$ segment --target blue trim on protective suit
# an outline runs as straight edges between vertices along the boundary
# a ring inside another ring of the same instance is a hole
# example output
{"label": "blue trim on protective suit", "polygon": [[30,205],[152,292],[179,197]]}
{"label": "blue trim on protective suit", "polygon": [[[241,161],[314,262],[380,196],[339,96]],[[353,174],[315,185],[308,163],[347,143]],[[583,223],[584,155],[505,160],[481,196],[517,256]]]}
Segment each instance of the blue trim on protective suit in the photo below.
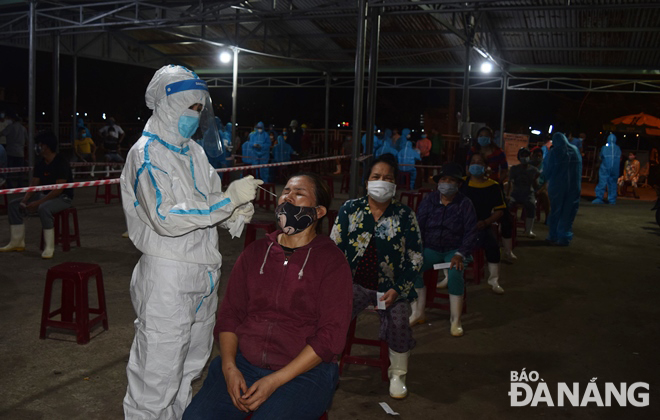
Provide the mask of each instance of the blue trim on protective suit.
{"label": "blue trim on protective suit", "polygon": [[199,190],[196,184],[196,180],[195,176],[194,167],[192,156],[189,156],[190,162],[190,168],[193,180],[194,187],[197,192],[203,196],[205,200],[207,199],[206,195]]}
{"label": "blue trim on protective suit", "polygon": [[214,211],[219,209],[230,203],[231,201],[228,197],[219,202],[209,207],[209,209],[188,209],[190,210],[176,209],[170,210],[171,215],[172,214],[185,215],[189,214],[200,215],[208,215]]}
{"label": "blue trim on protective suit", "polygon": [[214,285],[215,287],[212,277],[212,273],[208,271],[210,286],[211,289],[209,294],[202,297],[202,299],[196,309],[196,313],[198,312],[202,305],[205,299],[212,294],[214,290]]}
{"label": "blue trim on protective suit", "polygon": [[165,88],[167,96],[176,93],[184,91],[193,90],[203,90],[208,92],[208,87],[206,82],[200,79],[188,79],[168,84]]}

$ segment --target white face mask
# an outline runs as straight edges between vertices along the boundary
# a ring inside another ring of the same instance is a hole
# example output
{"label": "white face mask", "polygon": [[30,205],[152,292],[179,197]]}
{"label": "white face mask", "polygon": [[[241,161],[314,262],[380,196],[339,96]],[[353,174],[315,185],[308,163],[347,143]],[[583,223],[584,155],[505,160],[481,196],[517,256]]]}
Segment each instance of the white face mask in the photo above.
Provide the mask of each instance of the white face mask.
{"label": "white face mask", "polygon": [[394,197],[396,190],[396,184],[387,181],[377,180],[375,181],[368,181],[367,186],[367,192],[369,196],[376,201],[380,203],[386,202],[390,200]]}

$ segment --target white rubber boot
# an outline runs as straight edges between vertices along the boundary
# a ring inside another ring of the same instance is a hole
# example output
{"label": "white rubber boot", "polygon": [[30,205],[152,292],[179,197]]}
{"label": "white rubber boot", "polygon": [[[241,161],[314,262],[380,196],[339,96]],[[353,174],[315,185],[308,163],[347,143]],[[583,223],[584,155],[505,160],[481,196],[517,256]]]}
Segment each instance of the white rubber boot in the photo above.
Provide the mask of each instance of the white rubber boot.
{"label": "white rubber boot", "polygon": [[44,249],[41,255],[42,259],[51,259],[53,256],[55,248],[55,234],[54,229],[43,229],[44,245]]}
{"label": "white rubber boot", "polygon": [[10,225],[10,242],[4,247],[0,248],[0,252],[6,252],[15,251],[19,252],[25,250],[25,227],[23,223],[19,225]]}
{"label": "white rubber boot", "polygon": [[333,175],[337,175],[341,174],[341,166],[342,165],[338,164],[337,163],[336,170],[333,174]]}
{"label": "white rubber boot", "polygon": [[426,322],[425,315],[426,293],[426,287],[421,288],[414,288],[418,296],[416,300],[411,303],[412,312],[409,318],[409,322],[411,327],[417,324],[422,324]]}
{"label": "white rubber boot", "polygon": [[514,255],[512,249],[513,247],[512,242],[512,238],[502,238],[502,240],[504,251],[505,256],[508,260],[513,261],[517,260],[518,258]]}
{"label": "white rubber boot", "polygon": [[525,235],[530,238],[534,239],[536,236],[532,231],[535,219],[534,217],[530,218],[526,218],[525,223]]}
{"label": "white rubber boot", "polygon": [[499,284],[499,279],[500,263],[488,263],[489,275],[487,282],[491,287],[493,292],[497,294],[503,294],[504,292],[503,288]]}
{"label": "white rubber boot", "polygon": [[406,397],[408,393],[406,385],[406,376],[408,368],[408,362],[410,351],[403,353],[399,353],[389,349],[390,366],[388,369],[388,374],[390,381],[389,393],[392,398],[398,399],[402,399]]}
{"label": "white rubber boot", "polygon": [[443,269],[444,275],[445,276],[444,279],[436,284],[436,288],[441,289],[447,288],[449,278],[448,277],[448,269]]}
{"label": "white rubber boot", "polygon": [[463,295],[453,295],[449,294],[450,310],[450,329],[451,335],[455,337],[459,337],[464,334],[460,319],[461,317],[463,306]]}

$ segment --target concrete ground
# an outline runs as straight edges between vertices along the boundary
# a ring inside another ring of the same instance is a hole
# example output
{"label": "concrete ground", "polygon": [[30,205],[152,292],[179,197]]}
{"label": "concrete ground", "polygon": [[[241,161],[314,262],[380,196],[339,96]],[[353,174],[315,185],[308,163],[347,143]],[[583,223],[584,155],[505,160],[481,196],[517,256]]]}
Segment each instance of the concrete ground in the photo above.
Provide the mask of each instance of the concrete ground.
{"label": "concrete ground", "polygon": [[[410,394],[406,400],[392,400],[377,368],[350,365],[343,375],[330,412],[331,419],[384,419],[388,417],[378,403],[385,401],[404,419],[513,419],[546,418],[605,419],[660,419],[659,390],[660,309],[656,301],[660,291],[660,228],[655,224],[650,201],[623,199],[615,206],[595,206],[583,199],[575,224],[575,240],[568,248],[548,246],[543,241],[548,228],[537,226],[538,240],[521,239],[516,251],[518,262],[503,266],[501,283],[507,292],[501,296],[495,295],[483,284],[468,287],[468,312],[462,320],[466,334],[461,339],[449,336],[448,315],[432,309],[427,315],[427,323],[414,328],[417,345],[411,357],[408,378]],[[120,204],[94,204],[92,188],[76,190],[75,204],[78,209],[83,245],[64,254],[59,248],[53,260],[42,260],[38,249],[40,226],[36,217],[26,221],[28,251],[0,255],[0,419],[121,419],[126,382],[125,369],[132,340],[134,315],[129,294],[130,273],[141,255],[121,234],[126,229]],[[89,345],[77,345],[72,334],[52,332],[45,341],[38,338],[46,269],[66,261],[92,262],[102,266],[109,314],[109,331],[96,330]],[[598,408],[593,402],[586,407],[511,407],[509,396],[511,371],[537,371],[549,388],[556,404],[557,382],[580,383],[580,397],[593,377],[602,393],[606,382],[650,383],[650,407]],[[242,248],[242,239],[230,240],[226,232],[220,233],[224,265],[220,290],[221,297],[231,268]],[[361,316],[357,332],[368,336],[377,334],[377,316],[366,313]],[[0,242],[8,239],[7,216],[0,216]],[[346,196],[339,193],[333,205],[337,209]],[[272,213],[260,210],[257,219],[270,218]],[[374,353],[375,349],[356,347],[357,352]]]}

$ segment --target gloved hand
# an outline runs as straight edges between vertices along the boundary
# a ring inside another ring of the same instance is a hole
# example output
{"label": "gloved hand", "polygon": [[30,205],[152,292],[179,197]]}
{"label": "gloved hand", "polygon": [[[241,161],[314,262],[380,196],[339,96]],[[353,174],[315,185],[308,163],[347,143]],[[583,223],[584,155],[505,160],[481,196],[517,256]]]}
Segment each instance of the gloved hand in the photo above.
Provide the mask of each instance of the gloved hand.
{"label": "gloved hand", "polygon": [[235,206],[238,207],[255,199],[256,195],[257,186],[263,184],[263,180],[256,179],[251,175],[235,181],[230,184],[225,192]]}
{"label": "gloved hand", "polygon": [[254,207],[252,203],[247,203],[236,208],[229,219],[225,223],[223,227],[227,228],[232,237],[232,238],[239,237],[243,230],[244,226],[250,222],[254,213]]}

